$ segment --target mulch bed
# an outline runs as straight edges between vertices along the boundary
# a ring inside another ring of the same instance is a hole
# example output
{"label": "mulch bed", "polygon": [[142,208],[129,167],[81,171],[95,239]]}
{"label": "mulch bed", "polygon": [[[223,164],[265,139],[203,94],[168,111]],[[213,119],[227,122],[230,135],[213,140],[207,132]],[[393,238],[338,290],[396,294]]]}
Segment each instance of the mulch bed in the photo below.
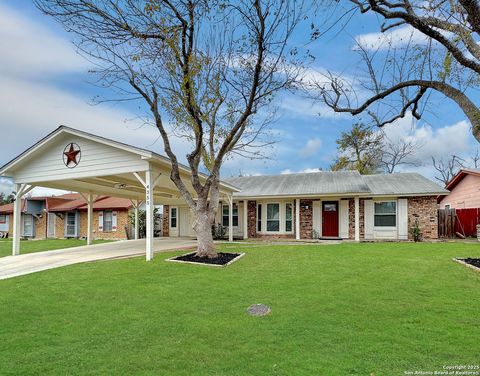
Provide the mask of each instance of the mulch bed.
{"label": "mulch bed", "polygon": [[457,259],[464,262],[468,264],[478,268],[480,269],[480,259],[470,258],[467,258],[463,259]]}
{"label": "mulch bed", "polygon": [[211,265],[218,265],[222,266],[226,265],[241,255],[243,254],[238,253],[229,253],[219,252],[217,257],[215,258],[199,257],[195,255],[195,252],[169,259],[175,261],[179,261],[197,263]]}

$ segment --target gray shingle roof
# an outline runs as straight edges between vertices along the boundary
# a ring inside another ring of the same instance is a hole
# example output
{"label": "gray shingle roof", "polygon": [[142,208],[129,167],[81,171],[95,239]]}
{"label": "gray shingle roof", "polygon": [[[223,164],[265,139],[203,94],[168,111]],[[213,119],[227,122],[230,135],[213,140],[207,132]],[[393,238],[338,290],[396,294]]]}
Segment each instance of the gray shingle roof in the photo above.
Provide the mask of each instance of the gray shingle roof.
{"label": "gray shingle roof", "polygon": [[408,195],[417,194],[421,195],[434,194],[444,194],[449,192],[430,180],[417,173],[393,173],[395,174],[371,175],[367,175],[363,176],[373,195]]}
{"label": "gray shingle roof", "polygon": [[241,191],[233,194],[237,197],[259,197],[311,195],[346,195],[350,194],[375,195],[433,195],[449,193],[445,189],[417,173],[399,173],[384,175],[361,175],[356,171],[322,171],[315,173],[305,173],[293,174],[235,177],[223,180],[229,184],[238,187]]}
{"label": "gray shingle roof", "polygon": [[246,197],[271,196],[315,195],[327,194],[368,193],[370,189],[357,171],[344,171],[338,172],[324,171],[316,173],[307,173],[275,175],[238,177],[223,180],[226,182],[241,189],[241,192],[236,193],[235,196]]}

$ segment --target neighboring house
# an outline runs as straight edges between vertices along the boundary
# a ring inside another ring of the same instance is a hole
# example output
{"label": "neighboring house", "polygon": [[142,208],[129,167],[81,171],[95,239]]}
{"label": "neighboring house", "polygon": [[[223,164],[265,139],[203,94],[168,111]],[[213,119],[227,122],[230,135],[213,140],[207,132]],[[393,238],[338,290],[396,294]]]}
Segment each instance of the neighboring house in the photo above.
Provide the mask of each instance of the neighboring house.
{"label": "neighboring house", "polygon": [[[22,200],[21,237],[42,239],[47,238],[74,238],[87,237],[87,205],[82,195],[74,193],[51,197],[30,197]],[[93,207],[93,230],[96,239],[127,239],[127,230],[131,234],[131,227],[129,219],[129,212],[133,206],[131,200],[106,196],[99,196],[96,200]],[[0,206],[0,232],[13,233],[13,203]]]}
{"label": "neighboring house", "polygon": [[[239,188],[240,192],[233,193],[233,231],[235,237],[250,238],[294,238],[298,239],[327,238],[335,238],[365,240],[404,240],[411,239],[411,229],[417,220],[424,239],[434,239],[438,237],[437,221],[437,195],[449,193],[433,182],[416,173],[400,173],[385,175],[361,175],[357,172],[320,172],[310,173],[264,176],[251,176],[226,179],[227,183]],[[188,208],[184,205],[164,207],[164,235],[177,236],[195,235],[191,226],[193,218]],[[229,226],[229,204],[225,201],[220,204],[216,222],[225,226]],[[358,228],[356,231],[355,220],[357,214]]]}
{"label": "neighboring house", "polygon": [[459,209],[480,208],[480,169],[461,169],[447,185],[446,188],[451,193],[447,196],[439,196],[439,205],[440,209],[451,208]]}

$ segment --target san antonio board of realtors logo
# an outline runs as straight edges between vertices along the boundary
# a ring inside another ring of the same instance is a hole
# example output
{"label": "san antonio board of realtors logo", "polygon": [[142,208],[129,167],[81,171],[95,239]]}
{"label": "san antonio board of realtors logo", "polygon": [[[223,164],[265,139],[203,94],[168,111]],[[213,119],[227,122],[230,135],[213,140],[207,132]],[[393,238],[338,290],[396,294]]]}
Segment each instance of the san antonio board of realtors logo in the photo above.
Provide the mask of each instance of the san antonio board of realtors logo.
{"label": "san antonio board of realtors logo", "polygon": [[74,168],[80,163],[81,157],[81,151],[79,145],[75,143],[69,143],[65,148],[63,154],[63,160],[65,165],[69,168]]}

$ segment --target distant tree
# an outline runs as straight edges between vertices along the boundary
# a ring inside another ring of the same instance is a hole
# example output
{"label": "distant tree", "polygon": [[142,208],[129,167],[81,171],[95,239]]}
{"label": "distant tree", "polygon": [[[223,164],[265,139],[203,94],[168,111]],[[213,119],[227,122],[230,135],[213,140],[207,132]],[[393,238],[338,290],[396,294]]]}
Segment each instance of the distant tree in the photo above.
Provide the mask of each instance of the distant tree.
{"label": "distant tree", "polygon": [[478,148],[475,154],[468,160],[462,158],[456,155],[452,155],[446,159],[438,159],[432,156],[432,162],[433,166],[437,173],[434,178],[440,182],[445,186],[449,183],[454,176],[458,173],[460,169],[467,168],[480,168],[480,152]]}
{"label": "distant tree", "polygon": [[14,201],[14,197],[15,197],[13,193],[6,195],[7,194],[3,193],[4,192],[0,193],[0,205],[3,205],[11,203]]}
{"label": "distant tree", "polygon": [[331,166],[331,171],[348,170],[356,170],[363,174],[371,174],[377,172],[381,165],[382,145],[382,135],[378,132],[374,131],[371,127],[361,123],[355,123],[350,131],[346,132],[342,132],[340,138],[336,141],[337,145],[338,157]]}
{"label": "distant tree", "polygon": [[394,173],[397,167],[403,165],[408,165],[413,167],[418,166],[422,163],[414,157],[415,153],[421,146],[421,144],[413,138],[404,137],[398,140],[392,140],[384,135],[382,142],[382,147],[381,151],[380,164],[383,170],[388,173]]}

